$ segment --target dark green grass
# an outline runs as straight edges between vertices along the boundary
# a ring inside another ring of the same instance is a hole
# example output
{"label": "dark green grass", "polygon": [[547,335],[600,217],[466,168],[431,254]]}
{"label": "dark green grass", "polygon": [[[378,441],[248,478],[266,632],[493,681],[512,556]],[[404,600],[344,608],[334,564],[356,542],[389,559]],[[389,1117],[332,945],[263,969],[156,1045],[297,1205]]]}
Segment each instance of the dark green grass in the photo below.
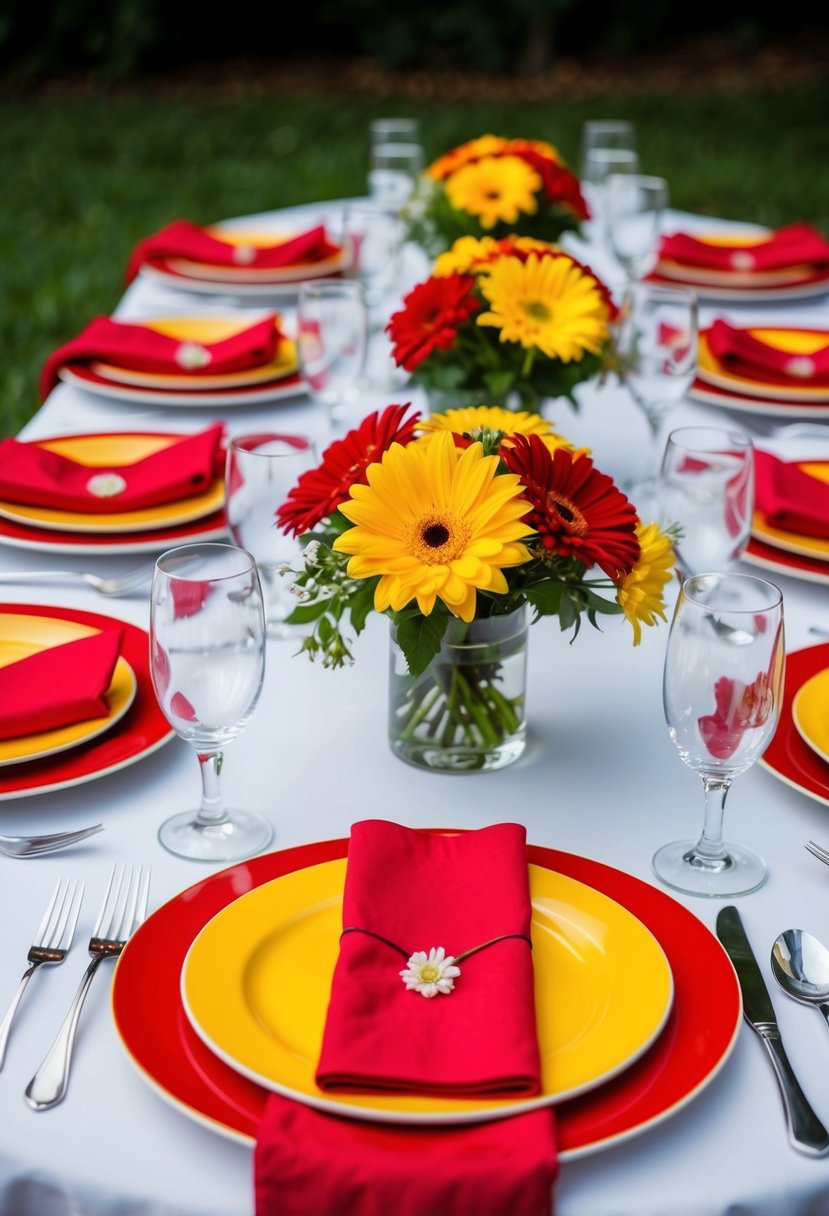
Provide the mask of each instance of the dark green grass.
{"label": "dark green grass", "polygon": [[596,100],[571,105],[554,102],[414,106],[410,103],[259,98],[230,103],[165,103],[149,95],[128,100],[0,102],[0,352],[0,434],[15,434],[39,405],[37,386],[41,364],[53,348],[73,336],[94,315],[112,311],[124,289],[124,267],[137,240],[178,216],[204,223],[235,215],[365,192],[368,120],[380,114],[415,113],[421,120],[427,155],[433,157],[459,141],[487,132],[550,140],[576,168],[580,127],[586,118],[627,117],[637,124],[643,169],[668,178],[673,207],[774,226],[803,219],[829,234],[829,192],[825,189],[827,84],[795,92],[689,98],[670,96]]}

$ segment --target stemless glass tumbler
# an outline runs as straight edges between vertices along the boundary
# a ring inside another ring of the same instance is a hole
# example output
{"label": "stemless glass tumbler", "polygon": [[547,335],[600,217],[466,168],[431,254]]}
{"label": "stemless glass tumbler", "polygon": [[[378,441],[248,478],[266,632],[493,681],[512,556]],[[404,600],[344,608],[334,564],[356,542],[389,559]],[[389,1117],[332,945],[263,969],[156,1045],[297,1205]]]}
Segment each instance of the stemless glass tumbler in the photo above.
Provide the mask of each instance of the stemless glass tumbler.
{"label": "stemless glass tumbler", "polygon": [[219,789],[224,747],[245,728],[258,701],[263,681],[265,661],[265,614],[256,563],[249,552],[227,543],[188,544],[169,550],[156,560],[151,591],[150,628],[150,665],[152,684],[161,709],[176,733],[196,750],[202,775],[201,808],[182,812],[166,820],[159,829],[159,841],[174,855],[200,861],[231,861],[254,855],[266,847],[274,834],[271,823],[246,811],[227,810]]}
{"label": "stemless glass tumbler", "polygon": [[780,712],[785,661],[784,648],[783,597],[777,586],[753,575],[719,572],[698,574],[682,582],[668,637],[663,686],[665,715],[671,737],[682,760],[702,777],[705,803],[704,824],[700,838],[682,840],[662,846],[653,856],[653,871],[667,885],[684,893],[712,897],[730,897],[750,892],[766,881],[766,863],[751,849],[723,840],[724,804],[733,780],[759,758],[775,732]]}

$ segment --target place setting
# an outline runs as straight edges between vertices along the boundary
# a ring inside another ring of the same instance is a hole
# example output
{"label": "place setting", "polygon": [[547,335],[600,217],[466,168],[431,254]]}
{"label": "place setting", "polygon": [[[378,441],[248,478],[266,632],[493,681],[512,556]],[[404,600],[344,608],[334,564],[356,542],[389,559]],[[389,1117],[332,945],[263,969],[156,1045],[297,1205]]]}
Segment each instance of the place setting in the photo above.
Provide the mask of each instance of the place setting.
{"label": "place setting", "polygon": [[218,422],[192,434],[178,430],[114,431],[56,435],[34,440],[3,439],[0,443],[0,545],[64,555],[110,555],[149,554],[186,540],[222,538],[227,532],[224,508],[224,468],[226,435],[224,423]]}
{"label": "place setting", "polygon": [[[714,937],[690,911],[645,881],[586,858],[528,844],[517,823],[461,832],[410,829],[391,821],[355,822],[349,837],[258,856],[199,882],[156,910],[132,938],[119,961],[113,983],[113,1017],[124,1048],[142,1077],[176,1108],[219,1134],[256,1147],[258,1186],[278,1185],[268,1154],[277,1153],[283,1120],[311,1121],[307,1132],[338,1126],[370,1167],[373,1127],[383,1126],[401,1149],[429,1134],[463,1155],[466,1137],[492,1136],[515,1147],[518,1127],[542,1129],[546,1168],[625,1140],[677,1112],[716,1075],[733,1048],[740,1019],[740,998],[730,965]],[[500,874],[498,901],[457,897],[442,877],[476,885],[483,871]],[[421,874],[428,857],[435,884],[406,900],[398,883],[407,872]],[[485,992],[493,968],[512,977]],[[472,948],[450,958],[448,936]],[[695,968],[706,966],[708,994],[695,981]],[[355,1017],[365,1029],[358,1039],[345,1031]],[[625,961],[632,949],[641,962],[634,976]],[[433,1062],[423,1073],[421,1042]],[[492,1033],[498,1036],[498,1051],[486,1046]],[[458,1055],[461,1032],[471,1045]],[[567,1002],[561,1002],[562,976],[566,976]],[[427,1029],[438,1017],[442,1035]],[[715,1015],[701,1018],[704,1003]]]}
{"label": "place setting", "polygon": [[829,289],[829,244],[818,230],[806,223],[794,223],[778,229],[758,227],[747,233],[687,232],[679,230],[664,234],[659,243],[656,264],[647,276],[652,281],[693,287],[701,300],[741,302],[773,302],[824,295]]}
{"label": "place setting", "polygon": [[65,382],[95,395],[126,402],[178,408],[252,405],[276,402],[302,394],[303,386],[298,373],[296,342],[284,332],[282,315],[272,311],[251,318],[239,313],[225,316],[211,315],[158,316],[130,322],[103,316],[93,318],[76,336],[53,352],[44,365],[40,380],[41,395],[45,399],[58,382]]}
{"label": "place setting", "polygon": [[129,259],[126,271],[128,284],[139,274],[160,283],[201,294],[230,294],[241,297],[294,298],[300,283],[320,278],[339,277],[349,268],[350,256],[347,246],[336,240],[323,221],[299,229],[262,222],[257,226],[241,221],[228,220],[202,226],[186,219],[177,219],[138,242]]}
{"label": "place setting", "polygon": [[147,631],[119,618],[60,606],[6,602],[0,605],[0,697],[5,708],[0,716],[0,800],[10,800],[61,790],[117,771],[149,755],[173,738],[173,731],[159,709],[151,684]]}

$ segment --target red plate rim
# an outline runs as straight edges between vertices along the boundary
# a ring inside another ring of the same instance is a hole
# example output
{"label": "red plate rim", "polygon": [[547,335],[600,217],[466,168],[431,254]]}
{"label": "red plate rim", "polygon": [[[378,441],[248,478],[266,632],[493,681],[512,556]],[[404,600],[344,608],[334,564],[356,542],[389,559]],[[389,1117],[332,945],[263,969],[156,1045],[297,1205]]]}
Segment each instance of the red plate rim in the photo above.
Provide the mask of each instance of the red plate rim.
{"label": "red plate rim", "polygon": [[762,766],[789,785],[817,801],[829,805],[829,765],[809,747],[796,728],[792,714],[792,705],[795,695],[806,681],[829,666],[829,642],[805,648],[787,654],[782,707],[778,726],[772,739],[759,761]]}

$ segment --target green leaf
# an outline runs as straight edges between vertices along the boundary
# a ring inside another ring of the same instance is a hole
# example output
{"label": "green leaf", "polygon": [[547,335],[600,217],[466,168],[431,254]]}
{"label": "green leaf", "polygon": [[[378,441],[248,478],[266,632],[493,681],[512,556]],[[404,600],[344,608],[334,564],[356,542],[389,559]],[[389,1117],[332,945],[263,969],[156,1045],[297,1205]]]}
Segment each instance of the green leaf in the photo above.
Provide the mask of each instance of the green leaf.
{"label": "green leaf", "polygon": [[369,613],[374,607],[374,594],[376,586],[379,581],[379,576],[364,580],[350,599],[349,607],[351,624],[357,634],[363,631]]}
{"label": "green leaf", "polygon": [[557,582],[546,582],[531,585],[523,589],[523,594],[536,611],[535,620],[544,615],[554,615],[559,613],[561,605],[563,585]]}
{"label": "green leaf", "polygon": [[429,616],[419,614],[406,617],[398,623],[396,632],[397,642],[403,652],[409,673],[414,676],[420,675],[439,651],[448,620],[448,614],[434,612]]}
{"label": "green leaf", "polygon": [[310,603],[299,603],[286,618],[286,624],[306,624],[314,621],[323,616],[331,603],[332,597]]}

